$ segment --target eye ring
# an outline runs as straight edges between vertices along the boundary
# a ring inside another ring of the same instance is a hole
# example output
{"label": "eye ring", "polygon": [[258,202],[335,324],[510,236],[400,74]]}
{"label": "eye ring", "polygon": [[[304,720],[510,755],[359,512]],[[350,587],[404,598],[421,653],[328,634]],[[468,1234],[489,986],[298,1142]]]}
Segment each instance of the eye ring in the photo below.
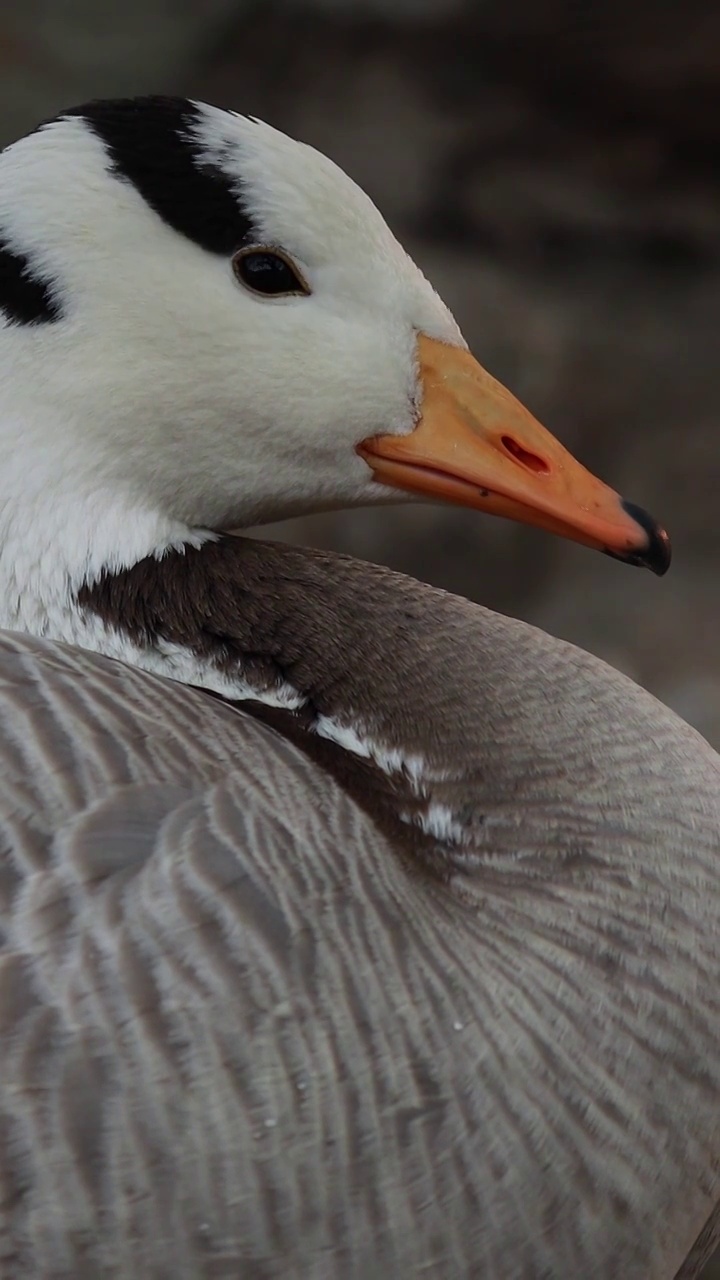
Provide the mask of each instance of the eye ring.
{"label": "eye ring", "polygon": [[256,244],[243,247],[235,253],[232,259],[232,267],[234,275],[247,291],[259,297],[276,298],[309,295],[311,291],[307,282],[297,266],[285,251],[273,245]]}

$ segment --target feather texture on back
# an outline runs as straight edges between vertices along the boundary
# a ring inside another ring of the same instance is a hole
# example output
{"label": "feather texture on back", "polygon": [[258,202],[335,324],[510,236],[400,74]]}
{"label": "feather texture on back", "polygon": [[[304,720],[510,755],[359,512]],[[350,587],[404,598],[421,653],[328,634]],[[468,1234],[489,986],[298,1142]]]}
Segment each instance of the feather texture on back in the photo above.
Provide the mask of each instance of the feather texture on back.
{"label": "feather texture on back", "polygon": [[[483,785],[481,838],[439,879],[399,851],[325,771],[271,729],[208,696],[88,654],[14,635],[2,637],[0,719],[3,913],[3,1169],[7,1274],[64,1277],[318,1276],[616,1275],[619,1256],[627,1279],[671,1276],[708,1216],[719,1187],[711,1170],[719,1132],[717,1038],[720,959],[718,760],[696,735],[634,686],[570,647],[437,593],[458,656],[471,625],[497,654],[498,632],[517,657],[518,689],[503,706],[485,705],[470,766],[474,788]],[[527,712],[531,670],[541,664],[545,676],[534,697],[559,708],[548,726]],[[569,777],[564,764],[566,735],[576,745]],[[568,801],[550,802],[565,774]],[[543,736],[543,756],[533,768],[529,755]],[[501,746],[506,794],[498,793]]]}

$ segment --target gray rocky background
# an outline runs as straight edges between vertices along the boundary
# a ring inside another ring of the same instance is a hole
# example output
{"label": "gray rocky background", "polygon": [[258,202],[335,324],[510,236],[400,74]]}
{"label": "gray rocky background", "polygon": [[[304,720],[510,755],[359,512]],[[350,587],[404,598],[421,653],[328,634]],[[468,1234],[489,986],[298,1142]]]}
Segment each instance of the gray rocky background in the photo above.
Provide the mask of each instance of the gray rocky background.
{"label": "gray rocky background", "polygon": [[466,512],[424,507],[323,516],[283,527],[282,534],[376,559],[526,619],[595,651],[654,691],[720,746],[720,589],[720,144],[720,8],[704,0],[337,0],[0,0],[0,133],[5,141],[57,110],[90,97],[141,92],[186,92],[257,115],[325,150],[364,185],[455,312],[477,356],[595,471],[665,521],[673,537],[676,558],[668,578],[658,580],[543,534]]}

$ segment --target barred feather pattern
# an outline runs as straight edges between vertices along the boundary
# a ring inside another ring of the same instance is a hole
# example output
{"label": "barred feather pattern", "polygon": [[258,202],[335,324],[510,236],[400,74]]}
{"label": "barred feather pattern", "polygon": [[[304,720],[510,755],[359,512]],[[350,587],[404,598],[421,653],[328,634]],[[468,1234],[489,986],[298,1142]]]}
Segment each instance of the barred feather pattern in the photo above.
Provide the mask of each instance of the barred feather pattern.
{"label": "barred feather pattern", "polygon": [[0,635],[0,1275],[8,1280],[218,1280],[533,1277],[656,1280],[674,1275],[720,1195],[720,768],[707,744],[647,695],[591,659],[517,623],[484,615],[488,646],[515,653],[516,671],[501,707],[484,709],[464,779],[446,783],[470,798],[463,817],[472,835],[448,873],[435,876],[398,848],[324,768],[271,728],[217,698],[87,652],[17,634]]}

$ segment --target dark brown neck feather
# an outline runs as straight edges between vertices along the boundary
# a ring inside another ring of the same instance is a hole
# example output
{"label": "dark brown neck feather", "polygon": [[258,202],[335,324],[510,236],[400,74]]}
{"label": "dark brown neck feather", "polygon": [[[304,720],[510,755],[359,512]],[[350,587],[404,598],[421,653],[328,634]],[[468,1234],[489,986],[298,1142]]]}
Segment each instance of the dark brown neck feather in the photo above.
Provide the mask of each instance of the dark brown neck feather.
{"label": "dark brown neck feather", "polygon": [[306,699],[306,716],[329,716],[351,726],[357,723],[386,747],[428,755],[440,692],[444,710],[463,708],[463,690],[454,686],[451,667],[445,669],[446,686],[438,690],[438,665],[452,657],[454,646],[450,625],[461,643],[473,606],[380,567],[326,552],[235,537],[224,537],[199,547],[143,560],[125,571],[103,574],[100,580],[79,590],[78,605],[144,648],[164,641],[188,648],[201,660],[230,675],[241,675],[260,695],[288,684]]}
{"label": "dark brown neck feather", "polygon": [[[77,604],[144,649],[164,642],[184,647],[198,658],[198,682],[212,668],[236,680],[246,709],[294,740],[326,767],[375,817],[412,842],[414,853],[431,853],[434,866],[466,867],[471,859],[535,876],[562,862],[570,875],[588,868],[601,823],[623,832],[644,821],[647,749],[661,730],[680,743],[681,728],[662,726],[659,704],[592,657],[526,626],[382,568],[326,552],[224,536],[217,541],[144,561],[81,589]],[[325,718],[380,750],[385,768],[318,735]],[[299,711],[269,707],[267,694],[288,685],[303,698]],[[442,826],[444,814],[462,837],[422,834],[429,817]]]}
{"label": "dark brown neck feather", "polygon": [[[439,842],[406,820],[428,805],[403,769],[389,773],[315,732],[319,719],[326,717],[370,740],[385,752],[399,752],[404,759],[421,756],[442,773],[448,767],[442,756],[453,744],[441,725],[446,716],[457,729],[463,699],[453,683],[451,666],[439,661],[433,633],[447,626],[447,603],[454,599],[382,568],[320,551],[227,536],[199,547],[146,559],[120,573],[107,574],[79,591],[78,605],[143,649],[167,642],[191,650],[200,663],[249,684],[258,698],[243,699],[244,710],[269,724],[313,757],[380,822],[396,843],[408,846],[438,869]],[[302,697],[302,706],[292,711],[268,704],[265,697],[289,686]]]}

